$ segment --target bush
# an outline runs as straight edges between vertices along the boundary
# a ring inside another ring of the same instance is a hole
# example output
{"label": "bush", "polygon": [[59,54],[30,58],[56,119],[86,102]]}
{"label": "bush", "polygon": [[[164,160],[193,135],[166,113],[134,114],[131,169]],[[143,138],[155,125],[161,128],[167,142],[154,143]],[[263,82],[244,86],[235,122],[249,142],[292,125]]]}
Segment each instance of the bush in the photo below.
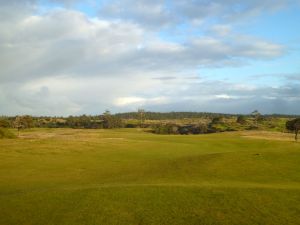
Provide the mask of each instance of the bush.
{"label": "bush", "polygon": [[125,123],[125,128],[135,128],[139,127],[139,125],[131,123],[127,123],[126,125]]}
{"label": "bush", "polygon": [[214,117],[211,122],[213,124],[219,124],[224,123],[224,118],[221,116],[216,116],[218,117]]}
{"label": "bush", "polygon": [[173,124],[168,124],[162,125],[163,124],[154,126],[154,133],[159,134],[177,134],[178,130],[178,126]]}
{"label": "bush", "polygon": [[286,129],[290,131],[295,131],[298,125],[299,127],[300,125],[300,118],[295,118],[297,119],[290,120],[286,122]]}
{"label": "bush", "polygon": [[0,118],[0,127],[4,128],[8,128],[11,127],[10,121],[4,118]]}
{"label": "bush", "polygon": [[259,128],[259,127],[255,125],[251,125],[247,127],[246,126],[246,130],[258,130]]}
{"label": "bush", "polygon": [[246,124],[247,123],[246,118],[245,116],[241,115],[237,117],[237,121],[236,122],[240,124]]}
{"label": "bush", "polygon": [[0,139],[8,138],[9,139],[16,138],[16,136],[10,131],[8,129],[0,128]]}
{"label": "bush", "polygon": [[208,127],[204,124],[194,125],[185,125],[167,124],[161,125],[156,125],[153,130],[154,133],[159,134],[179,134],[183,135],[194,134],[202,134],[209,133]]}

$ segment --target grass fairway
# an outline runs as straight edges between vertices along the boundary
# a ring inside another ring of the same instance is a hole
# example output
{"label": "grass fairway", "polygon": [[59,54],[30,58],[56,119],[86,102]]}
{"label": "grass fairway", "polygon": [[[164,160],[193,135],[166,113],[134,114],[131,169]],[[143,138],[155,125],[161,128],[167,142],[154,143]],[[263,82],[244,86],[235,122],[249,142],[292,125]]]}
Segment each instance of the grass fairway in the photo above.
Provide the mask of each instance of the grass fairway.
{"label": "grass fairway", "polygon": [[[251,224],[272,225],[300,225],[300,143],[294,143],[292,135],[283,135],[282,140],[277,133],[272,137],[272,133],[227,133],[206,135],[182,136],[155,135],[133,129],[107,130],[37,129],[22,132],[20,139],[4,139],[0,141],[0,225],[109,225],[114,224],[125,225],[184,225],[210,225],[214,224],[231,225]],[[267,138],[263,139],[264,134]]]}

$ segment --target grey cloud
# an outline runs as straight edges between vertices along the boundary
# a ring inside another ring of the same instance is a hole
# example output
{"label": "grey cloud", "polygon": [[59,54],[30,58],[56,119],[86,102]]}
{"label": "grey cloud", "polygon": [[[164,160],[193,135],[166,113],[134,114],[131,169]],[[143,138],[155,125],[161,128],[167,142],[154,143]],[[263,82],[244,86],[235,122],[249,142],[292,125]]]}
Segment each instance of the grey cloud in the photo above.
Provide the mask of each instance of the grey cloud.
{"label": "grey cloud", "polygon": [[290,4],[297,4],[297,0],[268,0],[264,1],[254,0],[243,0],[245,1],[237,0],[214,0],[210,1],[202,0],[189,1],[175,0],[175,5],[180,8],[182,12],[186,17],[195,18],[200,18],[212,16],[222,17],[219,19],[239,19],[243,17],[254,15],[268,11],[271,11],[279,9]]}
{"label": "grey cloud", "polygon": [[163,77],[156,77],[152,79],[157,80],[165,81],[174,80],[178,78],[174,76],[165,76]]}
{"label": "grey cloud", "polygon": [[299,82],[300,82],[300,73],[298,74],[291,74],[285,75],[286,79],[290,81]]}
{"label": "grey cloud", "polygon": [[[17,0],[0,0],[0,4],[1,6],[14,5],[14,6],[21,5],[36,4],[40,3],[40,1],[38,0],[21,0],[23,1]],[[49,0],[49,2],[53,2],[65,4],[69,4],[79,2],[92,3],[95,1],[93,0]]]}
{"label": "grey cloud", "polygon": [[[279,113],[300,114],[300,89],[299,85],[292,86],[287,84],[277,88],[268,86],[262,87],[255,87],[239,86],[235,83],[208,80],[195,82],[181,79],[170,80],[173,82],[163,82],[149,78],[125,76],[127,77],[113,78],[72,78],[71,80],[58,77],[51,80],[38,81],[33,84],[28,83],[20,84],[0,84],[0,102],[2,103],[1,114],[25,113],[45,115],[63,115],[89,113],[97,114],[108,108],[117,111],[123,111],[134,110],[139,107],[143,107],[148,110],[163,111],[206,111],[236,113],[248,113],[256,109],[264,113]],[[125,97],[138,100],[119,105],[114,103],[121,97]]]}
{"label": "grey cloud", "polygon": [[235,21],[240,22],[242,18],[247,18],[261,14],[270,11],[281,9],[288,5],[292,5],[299,6],[299,2],[296,0],[268,0],[264,1],[254,0],[248,0],[244,1],[238,0],[213,0],[209,1],[205,0],[196,0],[192,1],[186,0],[172,0],[174,1],[158,0],[153,1],[145,0],[140,1],[126,0],[121,1],[119,0],[114,0],[105,5],[100,11],[99,15],[113,18],[126,19],[149,26],[158,27],[169,25],[177,25],[181,23],[192,23],[195,21],[202,21],[208,18],[216,18],[221,21]]}
{"label": "grey cloud", "polygon": [[[240,112],[249,111],[260,106],[267,112],[281,112],[285,110],[291,113],[299,113],[299,109],[294,105],[299,105],[299,87],[291,85],[283,85],[279,88],[270,87],[250,89],[240,89],[229,83],[210,81],[205,82],[195,76],[198,69],[203,67],[232,66],[239,66],[249,60],[264,60],[279,57],[285,53],[285,47],[274,43],[252,37],[235,35],[224,38],[206,36],[192,38],[180,43],[161,40],[156,33],[135,22],[135,20],[144,20],[153,27],[156,23],[168,24],[171,19],[169,12],[161,5],[163,1],[155,1],[156,6],[145,19],[142,11],[151,8],[151,1],[140,1],[138,17],[130,22],[121,20],[95,19],[87,18],[84,14],[68,9],[52,10],[41,15],[34,13],[35,1],[26,1],[26,7],[16,6],[18,1],[12,1],[4,5],[4,1],[0,1],[0,17],[6,17],[0,20],[0,101],[1,105],[0,114],[27,114],[60,115],[87,113],[98,113],[110,108],[118,111],[132,109],[135,105],[125,105],[121,107],[113,103],[120,98],[136,99],[143,98],[144,100],[137,103],[145,102],[145,108],[152,110],[177,110],[224,111]],[[276,103],[286,104],[286,109],[276,108]],[[298,74],[286,78],[297,79]],[[164,100],[160,102],[157,96],[162,96]],[[228,99],[217,98],[229,95]],[[152,21],[152,17],[156,17],[158,21]]]}
{"label": "grey cloud", "polygon": [[176,18],[168,9],[165,1],[161,0],[154,0],[150,1],[146,0],[135,1],[129,0],[125,0],[121,1],[117,0],[118,1],[113,1],[105,5],[100,9],[99,14],[100,17],[117,19],[115,18],[123,19],[127,19],[136,23],[141,23],[147,26],[157,27],[157,25],[162,26],[168,25],[172,21],[176,20]]}
{"label": "grey cloud", "polygon": [[296,82],[300,81],[300,73],[273,73],[269,74],[257,74],[252,76],[251,75],[252,79],[258,80],[256,79],[271,78],[280,79],[286,81],[292,82]]}
{"label": "grey cloud", "polygon": [[81,13],[69,10],[59,10],[40,16],[25,16],[16,23],[7,21],[0,24],[0,37],[1,43],[0,65],[2,69],[1,78],[5,80],[17,78],[21,80],[35,77],[64,75],[75,76],[104,76],[111,75],[120,76],[124,74],[151,71],[165,71],[174,72],[199,67],[223,65],[238,63],[242,59],[267,59],[281,56],[284,52],[284,47],[267,41],[246,37],[238,37],[226,40],[208,37],[197,38],[181,44],[163,41],[151,35],[141,27],[131,23],[121,22],[112,22],[104,20],[90,20]]}
{"label": "grey cloud", "polygon": [[[170,101],[166,104],[162,105],[156,105],[146,106],[150,110],[167,111],[171,111],[175,109],[179,109],[185,111],[209,111],[216,112],[239,113],[249,113],[255,109],[257,109],[263,113],[300,114],[300,86],[289,86],[285,85],[277,88],[273,88],[268,86],[252,88],[247,89],[246,87],[238,89],[235,88],[236,84],[231,83],[206,81],[195,84],[189,84],[187,88],[182,90],[174,86],[170,86],[169,89],[175,89],[170,92],[166,88],[159,94],[163,96],[169,97]],[[217,96],[229,96],[221,98]]]}

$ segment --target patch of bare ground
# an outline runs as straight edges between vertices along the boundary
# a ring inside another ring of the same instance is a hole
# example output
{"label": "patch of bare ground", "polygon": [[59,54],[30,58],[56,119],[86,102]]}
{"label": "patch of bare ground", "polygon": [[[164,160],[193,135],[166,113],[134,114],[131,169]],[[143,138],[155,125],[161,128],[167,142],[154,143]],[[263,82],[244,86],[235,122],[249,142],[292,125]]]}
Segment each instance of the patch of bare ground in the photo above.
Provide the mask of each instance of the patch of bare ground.
{"label": "patch of bare ground", "polygon": [[121,137],[113,137],[105,135],[105,133],[101,130],[84,130],[84,132],[80,129],[56,129],[54,133],[52,130],[33,130],[21,131],[18,137],[21,139],[29,139],[33,140],[42,139],[47,139],[68,140],[76,141],[91,142],[113,142],[117,141],[117,142],[125,140],[125,138]]}
{"label": "patch of bare ground", "polygon": [[57,134],[53,133],[22,133],[21,135],[20,133],[18,137],[24,139],[46,139],[51,138],[57,136]]}
{"label": "patch of bare ground", "polygon": [[241,136],[247,138],[261,139],[268,140],[288,141],[294,141],[294,134],[290,133],[277,132],[265,131],[244,131],[240,132]]}

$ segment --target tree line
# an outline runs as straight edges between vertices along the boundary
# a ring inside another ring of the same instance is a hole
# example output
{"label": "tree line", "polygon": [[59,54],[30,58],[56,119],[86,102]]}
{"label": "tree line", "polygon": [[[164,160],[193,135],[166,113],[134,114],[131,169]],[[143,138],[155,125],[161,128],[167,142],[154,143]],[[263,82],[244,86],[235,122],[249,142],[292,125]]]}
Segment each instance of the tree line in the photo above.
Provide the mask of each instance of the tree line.
{"label": "tree line", "polygon": [[19,130],[23,129],[36,127],[37,128],[65,128],[100,129],[105,129],[120,128],[124,127],[124,123],[121,118],[111,114],[109,111],[105,111],[102,115],[95,116],[85,115],[78,116],[60,117],[33,117],[28,115],[11,117],[0,117],[0,127],[5,128],[15,128]]}
{"label": "tree line", "polygon": [[[146,112],[142,110],[135,112],[112,114],[107,109],[103,114],[94,116],[88,115],[61,117],[33,117],[28,115],[11,117],[0,117],[0,128],[15,128],[19,131],[23,129],[35,127],[40,128],[65,128],[98,129],[105,129],[120,128],[124,127],[131,128],[135,127],[150,128],[153,133],[162,134],[192,134],[211,133],[218,132],[240,130],[238,126],[242,126],[246,129],[259,129],[259,125],[276,118],[269,115],[262,115],[256,110],[248,115],[218,114],[214,113],[182,112],[159,113],[157,112]],[[165,123],[159,122],[165,120],[181,120],[187,118],[205,118],[211,121],[207,123],[187,124],[178,124],[170,122]],[[297,141],[300,128],[300,118],[290,119],[287,121],[285,126],[288,131],[295,133],[295,138]],[[237,118],[234,124],[230,124],[226,123],[226,119],[229,120],[233,118]],[[131,119],[137,121],[133,123],[128,121]],[[150,124],[145,121],[152,121]]]}
{"label": "tree line", "polygon": [[[200,112],[151,112],[143,111],[143,116],[149,120],[166,120],[171,119],[200,118],[208,118],[223,117],[227,118],[232,117],[245,116],[247,117],[252,116],[255,114],[265,118],[292,118],[299,117],[299,115],[294,115],[272,114],[267,114],[263,115],[256,110],[251,113],[247,114],[230,114],[222,113]],[[134,112],[118,113],[114,115],[122,119],[140,119],[141,115],[140,110],[138,112]]]}

